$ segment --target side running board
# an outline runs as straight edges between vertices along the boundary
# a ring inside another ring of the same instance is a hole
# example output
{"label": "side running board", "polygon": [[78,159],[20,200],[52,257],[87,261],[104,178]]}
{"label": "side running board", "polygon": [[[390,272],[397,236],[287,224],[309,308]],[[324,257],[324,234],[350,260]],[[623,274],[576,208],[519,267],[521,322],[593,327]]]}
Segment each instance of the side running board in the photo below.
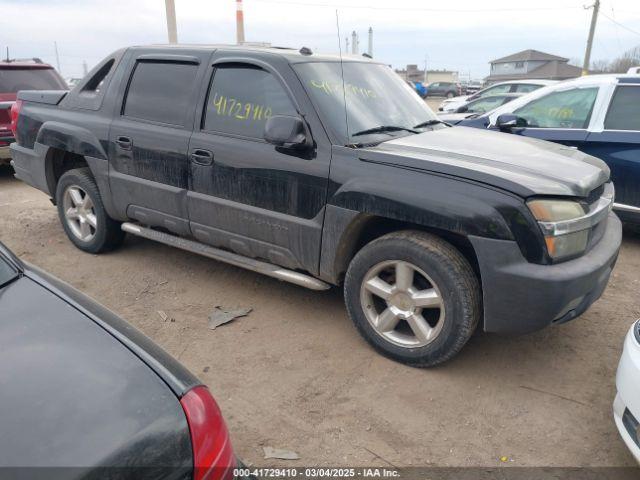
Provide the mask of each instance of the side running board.
{"label": "side running board", "polygon": [[125,232],[197,254],[242,268],[250,270],[313,290],[329,290],[330,285],[309,275],[280,267],[276,265],[261,261],[209,246],[205,244],[137,225],[126,221],[121,227]]}

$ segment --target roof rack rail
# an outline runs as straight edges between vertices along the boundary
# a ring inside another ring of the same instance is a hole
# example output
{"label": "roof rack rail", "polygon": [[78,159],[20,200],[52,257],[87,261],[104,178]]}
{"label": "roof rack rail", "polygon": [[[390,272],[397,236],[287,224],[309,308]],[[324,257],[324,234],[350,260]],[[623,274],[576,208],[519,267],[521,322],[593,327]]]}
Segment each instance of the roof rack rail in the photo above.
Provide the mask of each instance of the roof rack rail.
{"label": "roof rack rail", "polygon": [[44,63],[40,58],[36,57],[31,57],[33,58],[22,58],[6,59],[5,61],[9,63],[19,62],[23,62],[25,63],[30,62],[38,64],[42,64]]}

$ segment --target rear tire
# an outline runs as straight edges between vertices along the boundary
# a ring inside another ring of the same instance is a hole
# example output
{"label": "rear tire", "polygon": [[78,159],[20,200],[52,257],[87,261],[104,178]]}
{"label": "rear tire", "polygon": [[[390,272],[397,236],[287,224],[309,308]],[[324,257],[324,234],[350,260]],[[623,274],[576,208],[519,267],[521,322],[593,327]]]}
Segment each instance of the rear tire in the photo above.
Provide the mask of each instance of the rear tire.
{"label": "rear tire", "polygon": [[58,183],[56,190],[56,201],[59,217],[66,234],[73,244],[81,250],[91,253],[99,253],[111,250],[122,244],[125,234],[121,229],[121,224],[109,217],[105,209],[97,186],[88,167],[70,170],[63,174]]}
{"label": "rear tire", "polygon": [[429,233],[417,231],[403,231],[388,234],[368,244],[358,252],[348,267],[344,285],[345,301],[349,315],[360,333],[377,351],[390,358],[415,367],[430,367],[449,360],[459,352],[473,334],[480,319],[482,310],[480,284],[471,266],[458,250],[442,239]]}
{"label": "rear tire", "polygon": [[454,93],[450,92],[449,91],[446,95],[447,99],[448,97],[449,99],[454,97]]}

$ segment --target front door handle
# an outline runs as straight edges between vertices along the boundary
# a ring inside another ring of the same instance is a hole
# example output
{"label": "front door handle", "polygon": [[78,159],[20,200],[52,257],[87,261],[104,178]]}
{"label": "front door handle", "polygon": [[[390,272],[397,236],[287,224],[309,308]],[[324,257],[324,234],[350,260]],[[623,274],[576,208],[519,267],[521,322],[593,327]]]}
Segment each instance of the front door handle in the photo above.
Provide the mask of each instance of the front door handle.
{"label": "front door handle", "polygon": [[196,149],[190,154],[191,161],[199,165],[208,166],[212,165],[214,161],[214,156],[212,152],[207,150],[201,149]]}
{"label": "front door handle", "polygon": [[123,136],[118,136],[115,142],[121,149],[126,150],[131,150],[132,146],[132,141],[129,137]]}

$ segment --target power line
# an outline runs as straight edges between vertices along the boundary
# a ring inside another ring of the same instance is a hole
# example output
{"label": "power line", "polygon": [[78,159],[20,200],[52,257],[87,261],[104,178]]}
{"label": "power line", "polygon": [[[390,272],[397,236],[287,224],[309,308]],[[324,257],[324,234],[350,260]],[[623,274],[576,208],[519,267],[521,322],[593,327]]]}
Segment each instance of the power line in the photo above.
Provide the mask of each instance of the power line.
{"label": "power line", "polygon": [[599,13],[613,23],[626,30],[630,32],[640,36],[640,31],[635,30],[630,28],[623,24],[610,17],[606,14],[603,11]]}
{"label": "power line", "polygon": [[395,11],[419,11],[437,13],[475,13],[516,12],[539,11],[575,10],[580,7],[536,7],[514,8],[478,9],[452,9],[448,8],[440,9],[436,8],[414,7],[389,7],[365,5],[356,5],[329,3],[313,3],[301,2],[293,0],[254,0],[255,3],[263,3],[287,5],[328,8],[351,9],[376,10]]}

